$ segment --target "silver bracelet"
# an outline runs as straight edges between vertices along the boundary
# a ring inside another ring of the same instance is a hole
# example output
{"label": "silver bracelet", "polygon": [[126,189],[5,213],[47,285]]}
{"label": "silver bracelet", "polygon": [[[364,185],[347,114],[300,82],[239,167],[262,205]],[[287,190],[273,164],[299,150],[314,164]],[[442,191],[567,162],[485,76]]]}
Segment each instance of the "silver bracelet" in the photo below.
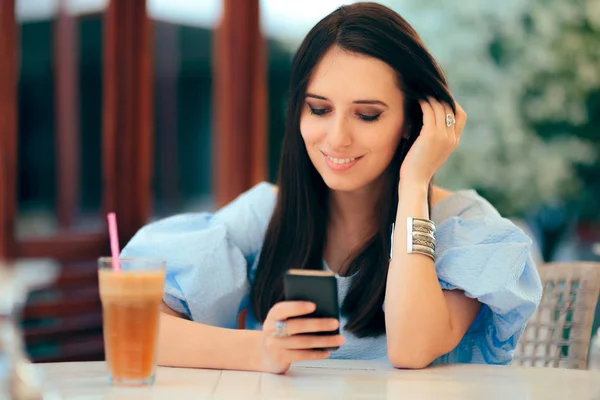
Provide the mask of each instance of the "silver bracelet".
{"label": "silver bracelet", "polygon": [[413,237],[412,243],[413,249],[418,245],[419,246],[427,247],[433,251],[435,251],[435,243],[434,241],[418,239]]}
{"label": "silver bracelet", "polygon": [[409,217],[407,219],[407,253],[411,254],[416,253],[425,255],[435,260],[435,251],[436,243],[434,234],[436,229],[434,222],[426,219]]}
{"label": "silver bracelet", "polygon": [[425,255],[435,260],[435,255],[434,250],[427,246],[423,246],[418,244],[413,244],[413,248],[411,252],[408,253],[413,254],[420,254]]}
{"label": "silver bracelet", "polygon": [[[409,217],[407,219],[407,253],[412,254],[414,253],[426,255],[435,260],[435,253],[436,243],[434,234],[436,229],[434,222],[426,219]],[[392,223],[391,241],[389,258],[391,262],[393,256],[394,236],[395,224]]]}
{"label": "silver bracelet", "polygon": [[432,233],[427,233],[416,231],[413,230],[413,231],[412,235],[414,239],[418,239],[420,240],[434,242],[435,240],[434,234]]}
{"label": "silver bracelet", "polygon": [[412,231],[415,231],[427,233],[431,233],[431,234],[435,233],[436,227],[434,222],[430,220],[420,218],[408,217],[407,220],[407,225],[410,224],[412,228]]}

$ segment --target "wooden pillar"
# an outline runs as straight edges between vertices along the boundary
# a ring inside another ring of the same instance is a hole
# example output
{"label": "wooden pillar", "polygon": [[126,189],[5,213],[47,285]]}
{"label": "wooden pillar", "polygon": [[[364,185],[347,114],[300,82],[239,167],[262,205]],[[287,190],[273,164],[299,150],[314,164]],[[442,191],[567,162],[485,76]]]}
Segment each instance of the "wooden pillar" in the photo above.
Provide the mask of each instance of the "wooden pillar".
{"label": "wooden pillar", "polygon": [[179,36],[179,27],[173,23],[165,22],[157,22],[155,26],[156,56],[156,69],[155,73],[156,79],[156,106],[159,111],[156,120],[156,133],[158,137],[156,141],[159,148],[158,157],[158,176],[164,213],[172,213],[178,209],[180,198],[178,160],[178,125],[177,121],[178,109],[178,80],[180,65]]}
{"label": "wooden pillar", "polygon": [[15,13],[15,0],[0,0],[0,147],[0,260],[14,257],[15,250],[14,235],[14,228],[17,211],[17,101],[18,75],[18,34]]}
{"label": "wooden pillar", "polygon": [[61,0],[59,4],[59,13],[56,21],[54,38],[55,94],[56,131],[57,192],[56,211],[60,228],[67,228],[73,225],[76,212],[79,202],[80,180],[80,162],[79,157],[80,141],[79,130],[78,69],[77,65],[78,51],[77,19],[67,13],[65,0]]}
{"label": "wooden pillar", "polygon": [[104,19],[103,68],[103,164],[104,206],[105,211],[113,211],[117,213],[122,244],[129,240],[136,230],[147,222],[151,209],[151,188],[153,141],[152,40],[151,24],[148,18],[145,0],[110,0]]}
{"label": "wooden pillar", "polygon": [[253,185],[266,178],[267,131],[266,116],[266,76],[264,40],[260,31],[259,8],[259,0],[238,1],[234,0],[223,0],[223,15],[215,35],[213,74],[216,80],[213,88],[215,107],[214,156],[214,172],[213,183],[216,207],[222,206]]}

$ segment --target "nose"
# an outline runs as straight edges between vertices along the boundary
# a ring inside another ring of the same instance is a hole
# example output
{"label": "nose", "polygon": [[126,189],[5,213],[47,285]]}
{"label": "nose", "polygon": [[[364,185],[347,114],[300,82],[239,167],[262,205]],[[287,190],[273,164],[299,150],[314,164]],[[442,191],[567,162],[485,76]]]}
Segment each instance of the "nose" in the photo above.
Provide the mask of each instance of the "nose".
{"label": "nose", "polygon": [[348,126],[346,117],[341,115],[334,119],[331,129],[328,133],[327,137],[327,141],[330,149],[334,150],[350,146],[352,142],[351,132]]}

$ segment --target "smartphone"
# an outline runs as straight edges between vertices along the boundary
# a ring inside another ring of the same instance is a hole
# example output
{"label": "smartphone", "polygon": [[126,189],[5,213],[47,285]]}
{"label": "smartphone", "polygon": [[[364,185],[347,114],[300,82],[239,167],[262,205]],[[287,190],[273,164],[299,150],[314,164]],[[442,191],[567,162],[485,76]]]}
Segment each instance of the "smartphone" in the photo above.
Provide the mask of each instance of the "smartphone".
{"label": "smartphone", "polygon": [[[340,319],[339,310],[337,281],[333,272],[317,270],[309,270],[291,269],[286,272],[284,279],[285,301],[308,301],[316,304],[316,310],[312,313],[298,318],[331,318]],[[339,334],[339,328],[333,331],[310,333],[317,335],[335,335]],[[338,347],[326,349],[329,350],[337,350]]]}

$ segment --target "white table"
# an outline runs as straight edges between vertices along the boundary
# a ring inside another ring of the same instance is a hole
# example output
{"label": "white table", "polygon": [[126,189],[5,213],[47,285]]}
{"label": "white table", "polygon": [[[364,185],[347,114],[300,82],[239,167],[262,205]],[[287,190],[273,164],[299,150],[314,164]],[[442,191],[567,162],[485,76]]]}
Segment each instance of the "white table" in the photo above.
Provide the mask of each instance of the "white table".
{"label": "white table", "polygon": [[277,375],[248,372],[170,368],[160,367],[157,372],[157,380],[152,388],[114,388],[109,386],[106,377],[106,367],[103,362],[38,364],[44,375],[66,399],[284,399],[411,399],[475,399],[479,400],[514,399],[573,400],[600,399],[600,373],[595,371],[474,365],[459,365],[436,367],[415,371],[394,369],[385,363],[365,361],[345,361],[328,360],[319,362],[296,364],[286,375]]}

